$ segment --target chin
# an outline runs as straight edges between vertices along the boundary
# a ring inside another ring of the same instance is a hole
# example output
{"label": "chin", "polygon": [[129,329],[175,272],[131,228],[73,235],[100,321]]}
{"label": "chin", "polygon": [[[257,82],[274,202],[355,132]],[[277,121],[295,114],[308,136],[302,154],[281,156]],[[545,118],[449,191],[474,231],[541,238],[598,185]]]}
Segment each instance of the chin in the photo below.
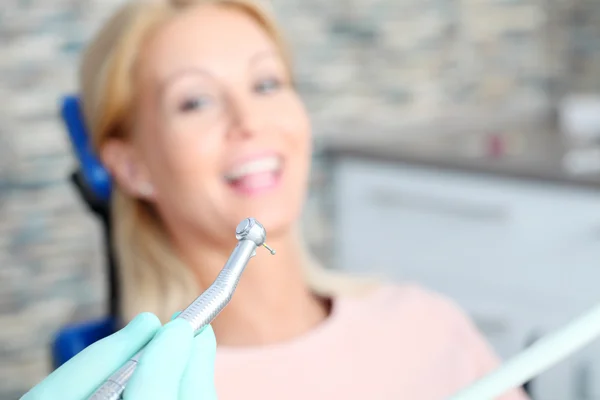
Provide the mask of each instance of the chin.
{"label": "chin", "polygon": [[[267,236],[273,238],[285,235],[293,230],[301,214],[301,207],[300,202],[277,202],[277,204],[267,201],[262,204],[255,204],[250,207],[241,207],[237,209],[228,216],[231,218],[231,223],[236,225],[245,218],[252,217],[259,221],[265,228],[267,232]],[[299,203],[297,204],[289,204],[291,203]]]}
{"label": "chin", "polygon": [[227,210],[233,210],[227,216],[235,225],[245,218],[250,217],[257,219],[267,230],[267,235],[272,238],[289,233],[295,226],[301,216],[306,190],[305,184],[307,173],[303,168],[292,168],[293,163],[286,163],[284,158],[276,155],[268,155],[237,164],[225,174],[223,179],[224,195],[227,200]]}
{"label": "chin", "polygon": [[268,235],[272,238],[282,237],[292,232],[299,219],[299,213],[293,213],[285,207],[281,207],[284,209],[280,213],[274,212],[266,212],[261,220],[260,216],[255,218],[262,223],[266,230]]}

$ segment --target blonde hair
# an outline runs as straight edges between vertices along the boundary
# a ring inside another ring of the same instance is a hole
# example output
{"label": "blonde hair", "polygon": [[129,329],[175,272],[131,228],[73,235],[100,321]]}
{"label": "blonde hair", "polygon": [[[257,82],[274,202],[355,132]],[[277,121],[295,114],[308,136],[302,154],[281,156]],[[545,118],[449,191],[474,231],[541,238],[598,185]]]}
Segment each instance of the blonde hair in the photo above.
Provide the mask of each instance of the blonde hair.
{"label": "blonde hair", "polygon": [[[255,19],[278,45],[291,72],[291,61],[278,28],[265,10],[258,5],[246,0],[162,0],[130,2],[117,11],[102,28],[84,54],[80,74],[81,97],[84,115],[96,152],[111,138],[126,138],[130,127],[130,116],[135,103],[133,81],[131,77],[139,51],[147,37],[165,21],[177,13],[191,6],[202,4],[214,4],[236,8]],[[116,186],[113,191],[112,203],[114,234],[114,245],[119,272],[121,299],[120,316],[125,323],[142,311],[154,312],[162,321],[168,320],[173,312],[185,308],[198,294],[199,290],[192,275],[191,269],[186,267],[174,251],[159,218],[149,205],[128,195]],[[355,293],[360,290],[372,286],[370,282],[336,274],[321,267],[306,250],[305,257],[307,284],[316,292],[323,295],[337,295],[343,292]]]}

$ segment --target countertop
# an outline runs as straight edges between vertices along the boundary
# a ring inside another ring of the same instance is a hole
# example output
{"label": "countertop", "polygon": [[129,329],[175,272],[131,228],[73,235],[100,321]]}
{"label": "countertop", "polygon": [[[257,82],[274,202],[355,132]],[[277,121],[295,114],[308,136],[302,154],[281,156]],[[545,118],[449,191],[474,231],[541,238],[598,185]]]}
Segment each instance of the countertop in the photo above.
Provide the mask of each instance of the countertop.
{"label": "countertop", "polygon": [[[448,125],[437,129],[419,129],[398,131],[352,127],[320,138],[320,143],[323,156],[328,161],[346,157],[407,164],[433,168],[548,182],[600,190],[600,165],[596,165],[585,173],[571,170],[565,166],[575,154],[579,160],[582,155],[588,159],[587,164],[600,164],[600,150],[588,147],[575,151],[572,145],[568,144],[558,128],[549,124],[518,124],[500,129],[483,130],[475,126],[460,127]],[[505,148],[494,153],[490,148],[496,146]]]}

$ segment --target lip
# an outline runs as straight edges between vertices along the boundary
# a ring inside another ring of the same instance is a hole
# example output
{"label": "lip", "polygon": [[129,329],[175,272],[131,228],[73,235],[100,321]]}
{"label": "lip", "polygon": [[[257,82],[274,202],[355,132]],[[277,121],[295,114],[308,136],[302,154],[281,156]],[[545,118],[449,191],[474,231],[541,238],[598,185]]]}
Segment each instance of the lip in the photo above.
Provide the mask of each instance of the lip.
{"label": "lip", "polygon": [[[240,181],[230,181],[224,176],[224,183],[237,194],[246,197],[253,197],[263,195],[273,191],[280,186],[284,172],[284,159],[281,153],[269,150],[270,151],[264,151],[249,153],[243,156],[236,157],[233,162],[229,163],[228,168],[224,171],[231,171],[241,166],[246,163],[252,162],[264,158],[277,158],[280,162],[280,168],[269,178],[265,178],[265,173],[259,173],[252,178],[254,183],[247,184],[246,177]],[[259,175],[263,174],[262,179]],[[255,180],[258,179],[260,183]]]}

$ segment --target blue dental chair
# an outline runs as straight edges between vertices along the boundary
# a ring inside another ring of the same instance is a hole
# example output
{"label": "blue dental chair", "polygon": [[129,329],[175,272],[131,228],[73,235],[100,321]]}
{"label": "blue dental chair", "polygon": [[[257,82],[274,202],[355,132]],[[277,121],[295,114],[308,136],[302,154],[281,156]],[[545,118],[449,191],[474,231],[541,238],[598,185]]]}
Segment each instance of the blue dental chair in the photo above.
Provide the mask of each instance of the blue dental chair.
{"label": "blue dental chair", "polygon": [[111,334],[117,330],[119,302],[116,267],[111,240],[110,202],[111,186],[110,176],[92,152],[82,114],[79,97],[74,96],[67,96],[62,100],[61,111],[61,116],[65,125],[79,165],[71,175],[71,181],[92,213],[99,217],[104,227],[104,242],[108,265],[108,276],[109,298],[108,316],[100,319],[67,325],[58,332],[51,344],[53,367],[57,368],[91,344]]}

